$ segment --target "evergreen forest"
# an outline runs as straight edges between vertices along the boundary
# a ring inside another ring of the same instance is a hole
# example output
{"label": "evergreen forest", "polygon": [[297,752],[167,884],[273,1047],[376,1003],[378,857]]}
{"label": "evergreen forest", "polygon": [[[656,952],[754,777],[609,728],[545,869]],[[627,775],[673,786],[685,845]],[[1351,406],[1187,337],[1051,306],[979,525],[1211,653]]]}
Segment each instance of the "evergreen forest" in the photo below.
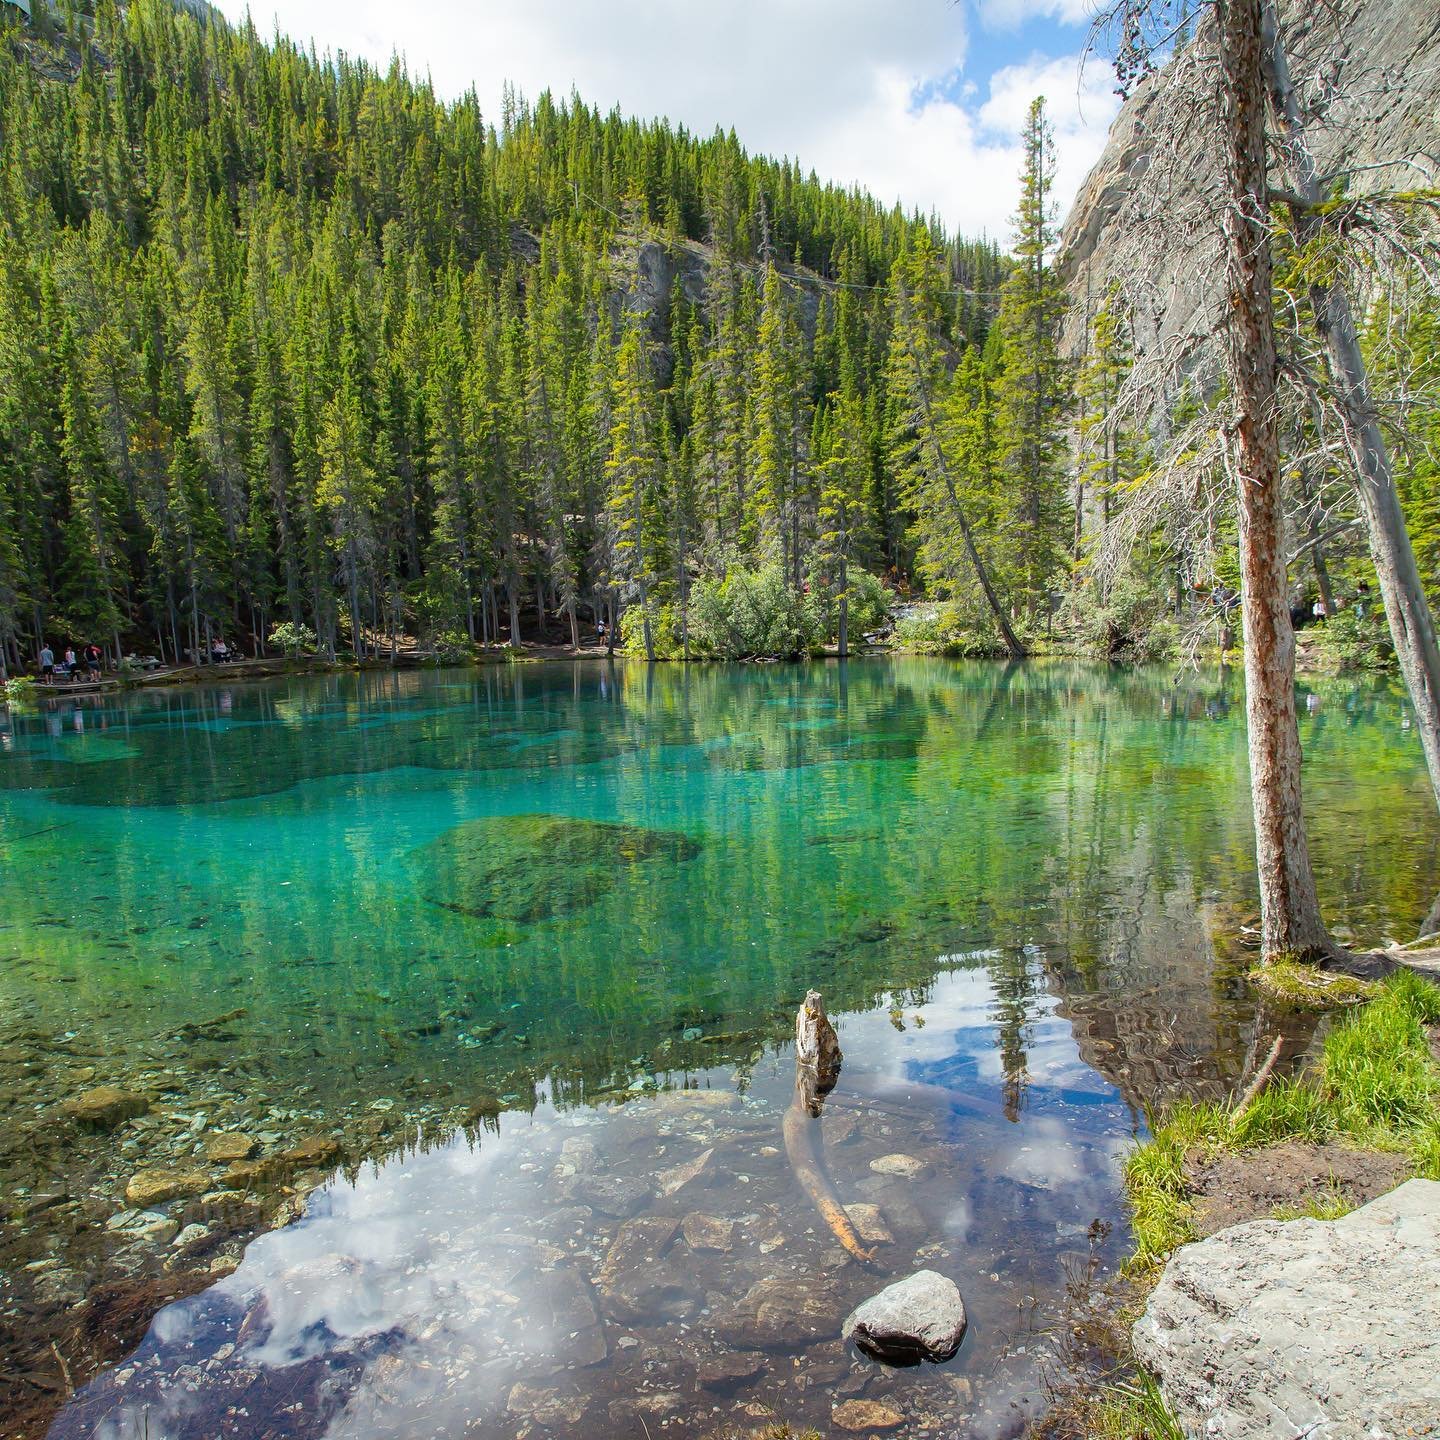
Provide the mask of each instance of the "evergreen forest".
{"label": "evergreen forest", "polygon": [[952,238],[937,224],[744,152],[732,133],[705,138],[543,96],[484,117],[473,94],[448,105],[397,63],[386,73],[152,0],[24,25],[16,10],[0,43],[0,635],[14,665],[48,637],[72,636],[175,658],[223,632],[249,652],[282,624],[313,632],[325,652],[384,653],[402,637],[515,643],[629,611],[660,623],[685,609],[694,583],[740,570],[818,602],[883,573],[902,588],[944,561],[917,522],[926,502],[906,449],[920,401],[908,344],[925,370],[986,349],[1010,266],[995,244]]}

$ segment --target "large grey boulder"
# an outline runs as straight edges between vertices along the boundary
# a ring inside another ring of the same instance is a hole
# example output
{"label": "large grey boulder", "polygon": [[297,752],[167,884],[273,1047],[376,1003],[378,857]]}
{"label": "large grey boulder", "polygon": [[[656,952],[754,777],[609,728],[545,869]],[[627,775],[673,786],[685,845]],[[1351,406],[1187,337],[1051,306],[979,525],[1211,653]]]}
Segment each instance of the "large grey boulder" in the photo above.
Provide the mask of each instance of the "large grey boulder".
{"label": "large grey boulder", "polygon": [[1259,1221],[1233,1227],[1175,1252],[1133,1333],[1136,1356],[1159,1380],[1166,1400],[1186,1436],[1220,1440],[1379,1440],[1430,1433],[1440,1422],[1440,1183],[1416,1179],[1336,1221]]}
{"label": "large grey boulder", "polygon": [[921,1270],[891,1285],[858,1306],[843,1323],[842,1334],[872,1356],[895,1364],[914,1364],[923,1359],[941,1361],[950,1359],[958,1350],[968,1322],[960,1291],[953,1281],[931,1270]]}

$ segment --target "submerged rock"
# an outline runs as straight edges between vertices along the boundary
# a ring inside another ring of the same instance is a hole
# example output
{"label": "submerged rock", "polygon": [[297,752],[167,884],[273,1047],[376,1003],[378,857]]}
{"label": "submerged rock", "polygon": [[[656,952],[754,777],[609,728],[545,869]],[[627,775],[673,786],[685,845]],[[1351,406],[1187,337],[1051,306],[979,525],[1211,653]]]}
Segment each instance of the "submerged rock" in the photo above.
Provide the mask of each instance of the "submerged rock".
{"label": "submerged rock", "polygon": [[849,1432],[865,1432],[894,1430],[904,1423],[904,1416],[892,1407],[876,1401],[861,1399],[852,1399],[835,1406],[832,1412],[832,1422],[837,1428]]}
{"label": "submerged rock", "polygon": [[651,1197],[652,1192],[648,1183],[638,1176],[614,1175],[601,1175],[582,1179],[576,1186],[575,1195],[601,1214],[621,1219],[635,1215]]}
{"label": "submerged rock", "polygon": [[302,1140],[281,1154],[280,1160],[297,1168],[322,1168],[338,1162],[343,1151],[339,1142],[331,1136],[312,1136]]}
{"label": "submerged rock", "polygon": [[423,878],[425,897],[436,905],[470,916],[533,923],[585,909],[615,888],[617,872],[648,861],[686,862],[700,853],[700,843],[681,833],[549,815],[521,815],[479,819],[455,827],[412,854]]}
{"label": "submerged rock", "polygon": [[129,1205],[138,1209],[144,1209],[179,1198],[198,1194],[210,1188],[210,1176],[203,1170],[167,1170],[151,1169],[137,1172],[126,1185],[125,1198]]}
{"label": "submerged rock", "polygon": [[913,1364],[922,1360],[941,1361],[950,1359],[958,1350],[968,1322],[961,1293],[953,1281],[932,1270],[921,1270],[889,1286],[857,1307],[846,1319],[841,1333],[873,1357],[895,1364]]}
{"label": "submerged rock", "polygon": [[731,1248],[734,1228],[733,1221],[695,1212],[685,1216],[682,1222],[682,1230],[687,1244],[691,1250],[727,1251]]}
{"label": "submerged rock", "polygon": [[823,1274],[803,1277],[778,1276],[756,1282],[741,1300],[715,1317],[715,1331],[726,1343],[752,1348],[789,1351],[831,1337],[844,1309],[833,1281]]}
{"label": "submerged rock", "polygon": [[648,1216],[626,1221],[619,1229],[607,1252],[596,1277],[597,1285],[603,1293],[611,1289],[626,1275],[661,1258],[672,1243],[680,1227],[679,1219],[663,1216]]}
{"label": "submerged rock", "polygon": [[156,1210],[133,1209],[119,1212],[106,1222],[106,1230],[125,1240],[147,1243],[157,1247],[167,1244],[178,1234],[180,1227],[177,1221]]}
{"label": "submerged rock", "polygon": [[926,1173],[930,1167],[925,1161],[903,1153],[895,1153],[876,1158],[870,1162],[870,1169],[877,1174],[912,1179],[918,1178]]}
{"label": "submerged rock", "polygon": [[860,1238],[868,1244],[893,1244],[894,1237],[885,1222],[883,1213],[878,1205],[866,1203],[854,1203],[844,1207]]}
{"label": "submerged rock", "polygon": [[224,1132],[211,1135],[205,1139],[203,1150],[205,1159],[211,1163],[226,1164],[248,1160],[254,1155],[259,1145],[253,1137],[235,1132]]}
{"label": "submerged rock", "polygon": [[1243,1440],[1321,1433],[1329,1440],[1430,1433],[1440,1414],[1440,1183],[1415,1179],[1337,1221],[1259,1221],[1236,1226],[1175,1252],[1133,1333],[1136,1356],[1158,1377],[1167,1402],[1185,1433]]}
{"label": "submerged rock", "polygon": [[711,1175],[714,1151],[711,1147],[692,1160],[681,1165],[658,1172],[656,1179],[662,1196],[670,1196],[698,1180],[708,1181]]}
{"label": "submerged rock", "polygon": [[62,1108],[82,1129],[109,1130],[148,1111],[150,1103],[145,1096],[110,1085],[95,1087],[65,1101]]}
{"label": "submerged rock", "polygon": [[697,1382],[704,1388],[722,1391],[731,1389],[744,1382],[755,1379],[764,1372],[770,1363],[765,1355],[755,1352],[742,1351],[723,1353],[701,1360],[697,1368]]}

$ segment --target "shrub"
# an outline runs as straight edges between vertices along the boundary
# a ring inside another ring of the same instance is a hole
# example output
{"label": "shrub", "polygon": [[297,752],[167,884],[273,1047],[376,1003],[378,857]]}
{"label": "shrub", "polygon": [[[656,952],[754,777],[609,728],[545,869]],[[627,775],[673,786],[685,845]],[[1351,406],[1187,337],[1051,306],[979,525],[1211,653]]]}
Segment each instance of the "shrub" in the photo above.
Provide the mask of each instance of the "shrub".
{"label": "shrub", "polygon": [[[892,624],[893,597],[877,576],[857,567],[847,570],[848,602],[848,639],[853,644],[868,634],[886,631]],[[811,582],[825,637],[830,641],[838,640],[839,618],[839,596],[836,590]]]}
{"label": "shrub", "polygon": [[893,638],[896,648],[907,652],[956,658],[982,658],[1003,654],[1003,649],[991,626],[970,605],[954,600],[914,606],[898,618],[894,627]]}
{"label": "shrub", "polygon": [[699,580],[690,596],[690,638],[692,655],[721,659],[793,659],[819,652],[826,631],[821,605],[813,595],[795,593],[779,566],[768,566],[756,571],[733,569],[724,578]]}
{"label": "shrub", "polygon": [[1319,626],[1315,646],[1317,656],[1324,667],[1337,672],[1360,671],[1379,673],[1393,671],[1398,664],[1382,607],[1374,602],[1363,607],[1347,606]]}
{"label": "shrub", "polygon": [[1084,589],[1068,602],[1068,618],[1075,627],[1084,650],[1100,656],[1137,663],[1157,663],[1174,657],[1181,643],[1181,630],[1171,611],[1171,598],[1143,578],[1127,571],[1117,577],[1103,603],[1093,588]]}
{"label": "shrub", "polygon": [[3,687],[3,700],[11,709],[24,710],[35,707],[39,689],[37,683],[29,677],[19,676],[6,681]]}
{"label": "shrub", "polygon": [[[678,605],[664,604],[651,609],[652,646],[656,660],[681,659],[685,651],[682,642],[681,615]],[[623,653],[644,658],[645,654],[643,627],[644,612],[638,605],[622,612],[620,624],[619,647]],[[692,656],[697,654],[692,631],[690,649]]]}
{"label": "shrub", "polygon": [[431,662],[437,666],[451,666],[463,664],[473,660],[474,656],[474,647],[469,637],[465,632],[453,629],[444,631],[431,638]]}
{"label": "shrub", "polygon": [[273,627],[270,633],[269,640],[271,644],[280,649],[287,658],[297,658],[305,654],[314,652],[318,643],[316,633],[304,624],[296,622],[284,622]]}

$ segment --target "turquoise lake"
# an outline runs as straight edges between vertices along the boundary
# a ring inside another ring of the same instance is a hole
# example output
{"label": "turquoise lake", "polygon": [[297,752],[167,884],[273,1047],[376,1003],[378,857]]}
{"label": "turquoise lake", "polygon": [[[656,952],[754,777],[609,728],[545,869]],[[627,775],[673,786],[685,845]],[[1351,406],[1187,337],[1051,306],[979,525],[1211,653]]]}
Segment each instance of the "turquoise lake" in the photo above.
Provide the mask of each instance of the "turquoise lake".
{"label": "turquoise lake", "polygon": [[[869,659],[798,666],[698,667],[553,663],[213,685],[52,702],[0,724],[0,1068],[6,1110],[0,1175],[11,1201],[0,1334],[12,1366],[44,1348],[73,1297],[120,1273],[137,1283],[176,1265],[113,1222],[127,1173],[148,1164],[204,1166],[208,1135],[243,1131],[264,1155],[320,1134],[349,1162],[295,1223],[239,1247],[268,1217],[218,1224],[232,1180],[161,1208],[165,1218],[233,1241],[210,1286],[163,1309],[133,1355],[97,1348],[55,1435],[602,1435],[756,1422],[762,1412],[824,1428],[847,1397],[894,1406],[911,1434],[1012,1435],[1062,1357],[1066,1284],[1113,1267],[1126,1250],[1119,1169],[1148,1108],[1183,1095],[1226,1093],[1241,1072],[1255,1012],[1242,927],[1257,924],[1242,699],[1235,675]],[[1311,849],[1327,918],[1353,944],[1412,938],[1440,886],[1433,802],[1403,696],[1386,681],[1301,687]],[[886,1371],[839,1345],[837,1318],[885,1281],[842,1255],[789,1170],[779,1133],[794,1074],[787,1039],[807,987],[824,992],[846,1059],[823,1122],[828,1171],[845,1202],[874,1206],[887,1271],[934,1267],[960,1283],[972,1326],[954,1362]],[[157,1095],[151,1114],[107,1137],[72,1136],[52,1118],[65,1089],[103,1081]],[[623,1233],[651,1235],[654,1253],[626,1273]]]}

